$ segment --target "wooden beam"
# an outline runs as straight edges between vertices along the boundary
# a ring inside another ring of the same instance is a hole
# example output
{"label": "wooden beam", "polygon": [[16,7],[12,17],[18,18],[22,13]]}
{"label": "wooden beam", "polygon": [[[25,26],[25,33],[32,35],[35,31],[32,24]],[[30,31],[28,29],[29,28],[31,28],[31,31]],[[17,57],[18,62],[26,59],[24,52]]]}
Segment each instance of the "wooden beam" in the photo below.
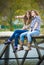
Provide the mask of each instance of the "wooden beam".
{"label": "wooden beam", "polygon": [[44,50],[44,47],[37,46],[31,45],[31,47],[40,49]]}
{"label": "wooden beam", "polygon": [[4,47],[2,52],[0,54],[0,59],[2,57],[6,50],[8,46],[9,45],[5,45],[5,47]]}
{"label": "wooden beam", "polygon": [[9,58],[9,52],[10,48],[9,50],[10,46],[9,44],[5,52],[4,59],[5,57],[4,61],[4,65],[8,65],[9,61],[10,60],[5,58]]}
{"label": "wooden beam", "polygon": [[[0,60],[7,60],[10,59],[8,60],[17,59],[25,59],[21,57],[19,58],[1,58]],[[26,59],[40,59],[37,57],[26,57]]]}
{"label": "wooden beam", "polygon": [[[31,47],[40,49],[44,50],[44,47],[39,46],[31,45]],[[25,45],[24,43],[24,46],[27,46],[27,44]]]}
{"label": "wooden beam", "polygon": [[[17,52],[14,53],[14,54],[17,59],[18,57]],[[16,59],[18,65],[20,65],[19,61],[20,60]],[[14,49],[13,43],[12,42],[11,46],[12,44],[13,51]]]}
{"label": "wooden beam", "polygon": [[38,54],[39,59],[41,59],[42,56],[41,55],[40,51],[37,47],[38,46],[36,42],[36,39],[34,39],[34,44],[36,47],[36,50]]}
{"label": "wooden beam", "polygon": [[25,61],[27,55],[29,51],[25,51],[25,53],[23,57],[25,59],[22,59],[22,61],[20,65],[23,65]]}
{"label": "wooden beam", "polygon": [[40,65],[44,59],[44,54],[41,59],[41,61],[40,59],[36,65]]}

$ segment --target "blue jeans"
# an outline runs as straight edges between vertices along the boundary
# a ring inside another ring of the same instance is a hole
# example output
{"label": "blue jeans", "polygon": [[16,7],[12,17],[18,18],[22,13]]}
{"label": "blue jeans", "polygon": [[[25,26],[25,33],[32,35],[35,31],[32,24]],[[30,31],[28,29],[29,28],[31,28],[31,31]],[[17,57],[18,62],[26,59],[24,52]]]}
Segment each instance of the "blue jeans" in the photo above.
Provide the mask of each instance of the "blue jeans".
{"label": "blue jeans", "polygon": [[29,30],[15,30],[13,34],[9,39],[11,42],[14,38],[15,42],[15,46],[17,46],[19,42],[18,41],[20,34],[28,31]]}
{"label": "blue jeans", "polygon": [[30,31],[22,33],[20,36],[20,40],[23,42],[24,42],[24,38],[27,37],[28,43],[31,43],[32,41],[32,36],[35,36],[40,34],[40,31],[38,30],[33,30],[35,31]]}

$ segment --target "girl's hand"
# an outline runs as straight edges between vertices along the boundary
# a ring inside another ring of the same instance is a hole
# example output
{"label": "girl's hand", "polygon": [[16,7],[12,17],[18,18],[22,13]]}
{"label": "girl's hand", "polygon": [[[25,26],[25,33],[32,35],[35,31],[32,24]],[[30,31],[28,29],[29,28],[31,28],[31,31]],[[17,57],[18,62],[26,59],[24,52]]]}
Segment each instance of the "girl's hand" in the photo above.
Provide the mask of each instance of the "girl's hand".
{"label": "girl's hand", "polygon": [[21,29],[26,30],[27,30],[27,27],[25,26]]}
{"label": "girl's hand", "polygon": [[15,18],[24,18],[24,15],[20,16],[22,15],[18,16],[15,16]]}
{"label": "girl's hand", "polygon": [[19,18],[19,16],[15,16],[15,18]]}

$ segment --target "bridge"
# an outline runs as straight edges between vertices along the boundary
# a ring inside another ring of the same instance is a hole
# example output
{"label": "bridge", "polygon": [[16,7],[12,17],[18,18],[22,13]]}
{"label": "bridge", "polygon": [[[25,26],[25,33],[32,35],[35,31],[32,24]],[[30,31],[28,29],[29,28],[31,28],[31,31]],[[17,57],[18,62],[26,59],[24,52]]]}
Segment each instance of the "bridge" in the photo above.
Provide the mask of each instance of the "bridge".
{"label": "bridge", "polygon": [[[20,58],[18,57],[17,51],[14,54],[15,55],[15,58],[9,58],[9,52],[11,51],[9,49],[10,49],[10,44],[9,45],[5,45],[5,47],[3,48],[3,50],[1,51],[1,53],[0,53],[0,60],[6,60],[4,61],[4,65],[8,65],[8,61],[9,61],[9,59],[11,60],[11,59],[16,59],[18,65],[24,65],[25,59],[39,59],[39,60],[36,65],[40,65],[44,59],[44,55],[43,56],[41,55],[40,49],[44,50],[44,47],[39,46],[40,44],[44,44],[44,35],[42,34],[39,35],[39,36],[34,36],[32,37],[33,38],[33,41],[32,42],[34,42],[32,44],[34,43],[34,45],[31,45],[31,47],[36,48],[36,50],[38,55],[38,57],[27,57],[27,55],[29,51],[25,51],[25,54],[24,55],[23,58],[20,57]],[[14,33],[9,31],[9,32],[0,32],[0,40],[7,40]],[[11,45],[13,50],[14,49],[14,46],[13,46],[14,40],[11,42]],[[5,55],[4,58],[2,58],[3,54],[5,53]],[[22,59],[21,64],[20,62],[19,59]],[[25,45],[25,46],[27,46]],[[40,39],[40,40],[39,39]],[[39,41],[38,41],[39,40]]]}

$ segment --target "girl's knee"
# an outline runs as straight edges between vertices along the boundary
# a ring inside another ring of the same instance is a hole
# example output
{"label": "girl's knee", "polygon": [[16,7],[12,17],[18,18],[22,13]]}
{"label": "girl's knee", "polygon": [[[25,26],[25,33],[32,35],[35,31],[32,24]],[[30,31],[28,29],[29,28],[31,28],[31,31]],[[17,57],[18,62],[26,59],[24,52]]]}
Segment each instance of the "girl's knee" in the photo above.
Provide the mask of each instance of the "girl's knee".
{"label": "girl's knee", "polygon": [[18,30],[15,30],[13,34],[15,35],[17,32],[18,34]]}
{"label": "girl's knee", "polygon": [[24,42],[24,37],[22,33],[20,36],[20,41]]}
{"label": "girl's knee", "polygon": [[15,38],[17,38],[19,35],[20,34],[15,34]]}
{"label": "girl's knee", "polygon": [[32,33],[27,33],[27,37],[29,37],[31,34]]}
{"label": "girl's knee", "polygon": [[22,33],[20,36],[20,38],[24,37]]}
{"label": "girl's knee", "polygon": [[17,30],[13,31],[16,33],[19,31]]}

